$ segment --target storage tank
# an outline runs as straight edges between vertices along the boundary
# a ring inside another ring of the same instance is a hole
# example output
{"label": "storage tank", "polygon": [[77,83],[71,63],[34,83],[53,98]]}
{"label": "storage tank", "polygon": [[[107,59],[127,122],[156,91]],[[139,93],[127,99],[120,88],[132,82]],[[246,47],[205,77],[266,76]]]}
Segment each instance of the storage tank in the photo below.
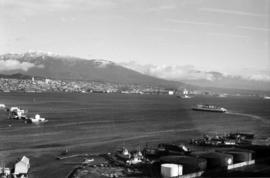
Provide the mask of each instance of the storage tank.
{"label": "storage tank", "polygon": [[183,168],[182,165],[174,164],[161,164],[161,174],[163,178],[168,178],[180,176],[182,175]]}
{"label": "storage tank", "polygon": [[38,114],[36,114],[35,117],[35,119],[40,119],[40,115]]}
{"label": "storage tank", "polygon": [[217,152],[221,152],[227,154],[229,154],[233,156],[233,160],[235,164],[236,163],[248,161],[252,160],[252,156],[254,152],[250,150],[238,149],[229,149],[225,150],[216,150]]}
{"label": "storage tank", "polygon": [[225,167],[233,163],[233,156],[229,154],[227,154],[216,152],[210,152],[208,153],[203,153],[198,156],[201,158],[203,158],[207,160],[207,168],[214,168],[221,167]]}
{"label": "storage tank", "polygon": [[160,158],[160,163],[162,164],[164,163],[179,164],[183,166],[183,174],[187,174],[196,172],[200,171],[205,170],[207,165],[207,161],[205,159],[188,156],[165,156]]}
{"label": "storage tank", "polygon": [[233,155],[233,157],[234,163],[238,163],[242,162],[249,161],[251,160],[252,156],[250,152],[243,152],[235,151],[231,151],[226,153],[229,154]]}
{"label": "storage tank", "polygon": [[5,104],[0,104],[0,108],[2,109],[6,108]]}

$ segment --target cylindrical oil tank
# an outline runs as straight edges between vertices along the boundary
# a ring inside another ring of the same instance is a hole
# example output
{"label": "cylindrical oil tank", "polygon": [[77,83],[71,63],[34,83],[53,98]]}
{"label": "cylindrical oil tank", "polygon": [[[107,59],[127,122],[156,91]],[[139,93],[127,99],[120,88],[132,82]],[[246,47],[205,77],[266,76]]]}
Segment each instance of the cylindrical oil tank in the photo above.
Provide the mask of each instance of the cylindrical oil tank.
{"label": "cylindrical oil tank", "polygon": [[238,163],[242,162],[249,161],[251,160],[252,156],[250,152],[244,152],[234,151],[230,151],[226,153],[229,154],[233,156],[234,163]]}
{"label": "cylindrical oil tank", "polygon": [[181,172],[183,172],[183,168],[182,165],[176,164],[161,164],[161,174],[163,178],[168,178],[180,176],[184,173]]}
{"label": "cylindrical oil tank", "polygon": [[211,152],[207,153],[203,153],[198,156],[201,158],[203,158],[207,160],[207,168],[214,168],[225,167],[233,163],[233,156],[229,154],[227,154],[216,152]]}
{"label": "cylindrical oil tank", "polygon": [[250,150],[238,149],[231,149],[225,150],[226,149],[222,150],[217,150],[217,152],[221,152],[227,154],[229,154],[233,156],[233,162],[236,163],[248,161],[252,160],[253,156],[253,154],[254,152]]}
{"label": "cylindrical oil tank", "polygon": [[205,159],[188,156],[165,156],[160,158],[160,163],[162,164],[164,163],[179,164],[183,166],[183,174],[187,174],[196,172],[201,171],[206,169],[207,163]]}

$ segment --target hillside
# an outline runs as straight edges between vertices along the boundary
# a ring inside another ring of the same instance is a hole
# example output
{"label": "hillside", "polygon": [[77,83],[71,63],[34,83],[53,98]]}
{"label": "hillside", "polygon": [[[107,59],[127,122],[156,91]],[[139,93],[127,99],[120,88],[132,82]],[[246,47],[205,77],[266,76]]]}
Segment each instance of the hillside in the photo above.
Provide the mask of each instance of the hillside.
{"label": "hillside", "polygon": [[65,80],[80,80],[93,81],[108,82],[128,84],[136,84],[143,85],[160,86],[172,88],[185,87],[185,83],[164,80],[146,75],[140,73],[126,68],[116,64],[110,61],[102,60],[88,60],[74,57],[54,55],[45,53],[26,53],[22,54],[9,54],[1,55],[0,58],[1,64],[7,66],[0,68],[0,73],[2,74],[9,75],[19,73],[30,76],[37,76]]}

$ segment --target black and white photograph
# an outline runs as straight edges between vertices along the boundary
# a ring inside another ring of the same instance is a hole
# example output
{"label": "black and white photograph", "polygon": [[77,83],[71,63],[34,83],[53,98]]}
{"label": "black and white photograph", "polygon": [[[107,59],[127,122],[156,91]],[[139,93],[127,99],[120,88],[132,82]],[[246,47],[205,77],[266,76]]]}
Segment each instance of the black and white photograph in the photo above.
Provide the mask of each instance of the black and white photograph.
{"label": "black and white photograph", "polygon": [[198,178],[270,177],[270,0],[0,0],[0,178]]}

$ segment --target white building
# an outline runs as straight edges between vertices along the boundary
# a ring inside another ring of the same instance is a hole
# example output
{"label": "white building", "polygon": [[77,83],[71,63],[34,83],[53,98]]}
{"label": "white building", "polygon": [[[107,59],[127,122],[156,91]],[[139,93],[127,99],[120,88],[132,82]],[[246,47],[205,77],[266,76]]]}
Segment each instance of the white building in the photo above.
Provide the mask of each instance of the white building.
{"label": "white building", "polygon": [[169,91],[168,92],[169,95],[174,95],[174,91],[171,90]]}
{"label": "white building", "polygon": [[27,174],[30,167],[30,159],[25,156],[23,156],[21,160],[15,164],[14,170],[14,174],[15,176],[19,175],[23,175]]}
{"label": "white building", "polygon": [[183,95],[188,95],[189,93],[187,89],[184,89],[183,91]]}

